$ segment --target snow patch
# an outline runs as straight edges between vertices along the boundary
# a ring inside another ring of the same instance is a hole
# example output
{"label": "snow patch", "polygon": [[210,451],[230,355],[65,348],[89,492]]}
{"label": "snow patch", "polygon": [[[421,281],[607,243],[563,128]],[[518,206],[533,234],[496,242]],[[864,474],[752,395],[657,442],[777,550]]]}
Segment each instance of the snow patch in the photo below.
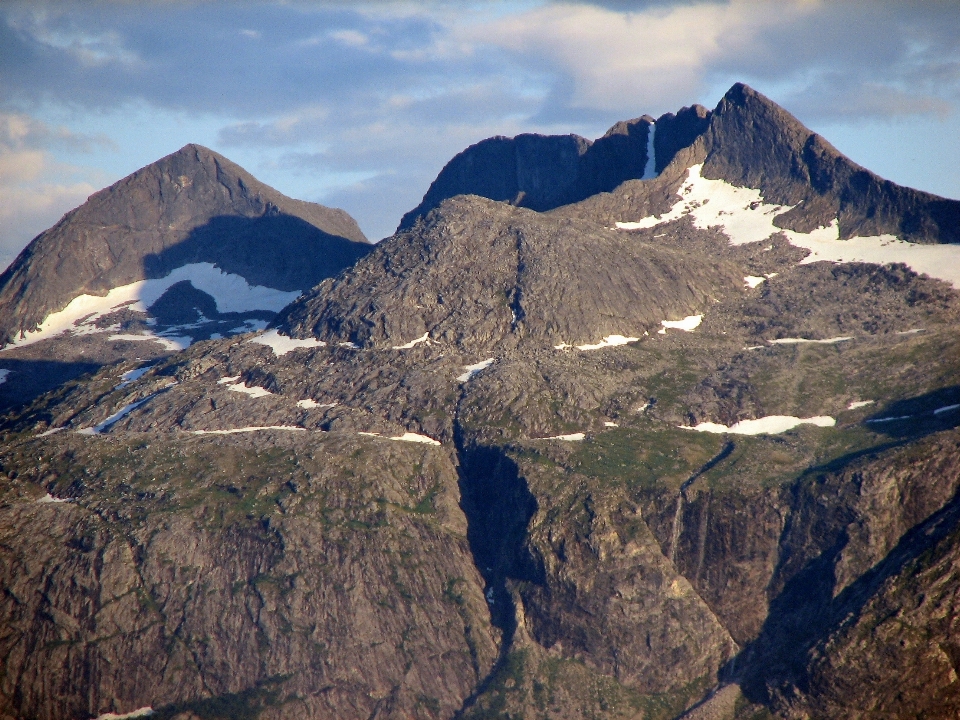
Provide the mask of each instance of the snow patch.
{"label": "snow patch", "polygon": [[[584,351],[590,351],[610,347],[619,346],[639,341],[639,337],[628,337],[617,334],[609,335],[602,339],[599,343],[591,344],[577,345],[577,349]],[[559,346],[555,346],[556,349],[563,349]]]}
{"label": "snow patch", "polygon": [[581,432],[576,433],[558,435],[541,438],[538,439],[547,440],[576,441],[582,441],[585,437],[585,433]]}
{"label": "snow patch", "polygon": [[766,277],[762,277],[747,275],[749,276],[744,276],[744,282],[747,288],[752,289],[757,287],[767,279]]}
{"label": "snow patch", "polygon": [[174,284],[188,280],[193,287],[212,296],[220,313],[262,310],[277,312],[300,295],[299,291],[286,292],[263,286],[252,286],[241,276],[224,272],[210,263],[194,263],[177,268],[164,278],[143,280],[111,289],[105,296],[82,294],[70,301],[65,308],[47,316],[37,330],[24,333],[6,347],[21,347],[69,332],[105,332],[114,328],[97,329],[94,325],[99,318],[124,307],[143,313]]}
{"label": "snow patch", "polygon": [[2,384],[6,381],[8,377],[11,372],[9,369],[0,369],[0,384]]}
{"label": "snow patch", "polygon": [[863,400],[861,401],[853,401],[848,405],[847,410],[852,410],[867,406],[872,404],[876,401],[870,400]]}
{"label": "snow patch", "polygon": [[770,434],[779,434],[790,430],[802,424],[811,424],[821,427],[833,427],[836,423],[835,418],[828,416],[819,416],[803,419],[793,416],[784,416],[776,415],[755,419],[740,421],[729,427],[718,423],[702,422],[695,426],[680,425],[679,428],[703,432],[736,434],[747,435]]}
{"label": "snow patch", "polygon": [[38,437],[46,437],[61,432],[66,429],[62,427],[55,427],[57,428],[52,428],[39,434]]}
{"label": "snow patch", "polygon": [[395,436],[388,438],[391,440],[411,442],[427,444],[439,446],[440,442],[427,436],[410,432],[406,432],[399,436]]}
{"label": "snow patch", "polygon": [[784,338],[767,341],[771,344],[785,344],[783,345],[812,343],[821,344],[834,344],[849,341],[855,339],[851,336],[840,336],[821,340],[802,338]]}
{"label": "snow patch", "polygon": [[960,409],[960,404],[954,404],[946,406],[934,410],[934,415],[938,415]]}
{"label": "snow patch", "polygon": [[53,496],[49,493],[47,493],[42,497],[37,499],[36,502],[39,503],[67,503],[71,502],[71,499],[65,498],[58,498]]}
{"label": "snow patch", "polygon": [[128,334],[116,334],[108,337],[108,341],[154,341],[159,343],[169,350],[175,352],[188,348],[192,342],[192,338],[185,336],[172,337],[166,336],[162,336],[151,333],[138,334],[140,335]]}
{"label": "snow patch", "polygon": [[690,332],[699,327],[703,318],[703,314],[688,316],[678,321],[673,321],[665,320],[661,321],[662,328],[658,332],[658,334],[666,334],[666,329],[676,329]]}
{"label": "snow patch", "polygon": [[228,331],[233,334],[238,334],[265,330],[268,323],[262,320],[246,320],[243,325],[233,328]]}
{"label": "snow patch", "polygon": [[114,424],[138,407],[149,401],[159,393],[155,392],[140,400],[129,404],[125,406],[103,421],[95,426],[78,430],[78,434],[89,435],[97,435],[102,433]]}
{"label": "snow patch", "polygon": [[154,710],[150,707],[146,706],[125,714],[106,713],[99,716],[94,720],[125,720],[150,716],[154,714]]}
{"label": "snow patch", "polygon": [[464,366],[464,370],[468,371],[456,378],[459,382],[465,382],[471,379],[475,375],[494,363],[494,358],[489,358],[473,365]]}
{"label": "snow patch", "polygon": [[297,339],[282,335],[275,328],[247,341],[253,343],[265,345],[269,347],[273,350],[275,356],[279,357],[296,349],[305,348],[326,347],[326,342],[313,338],[301,339]]}
{"label": "snow patch", "polygon": [[781,231],[792,245],[809,250],[810,254],[802,260],[801,265],[825,260],[836,263],[861,262],[876,264],[905,263],[913,270],[947,282],[960,290],[960,244],[922,244],[905,242],[892,235],[857,237],[841,240],[839,236],[839,222],[835,219],[827,226],[805,233],[778,228],[774,223],[774,217],[794,207],[765,204],[760,190],[736,187],[722,180],[711,180],[701,176],[702,164],[689,167],[687,179],[679,190],[680,199],[670,210],[659,217],[651,216],[635,222],[616,222],[616,228],[626,230],[649,228],[689,215],[698,229],[719,227],[728,237],[731,244],[738,245],[762,241]]}
{"label": "snow patch", "polygon": [[154,364],[150,364],[142,367],[133,369],[122,374],[120,378],[121,382],[117,385],[117,389],[127,386],[137,380],[154,367]]}
{"label": "snow patch", "polygon": [[305,409],[328,408],[336,407],[338,404],[337,402],[325,403],[318,403],[312,399],[305,399],[297,402],[297,406]]}
{"label": "snow patch", "polygon": [[288,426],[274,425],[272,426],[251,426],[231,429],[219,430],[198,430],[188,431],[192,434],[203,435],[227,435],[232,434],[254,432],[264,430],[275,430],[305,432],[305,428],[294,426]]}
{"label": "snow patch", "polygon": [[605,427],[609,427],[614,428],[619,427],[619,424],[614,422],[606,421],[605,420],[604,425]]}
{"label": "snow patch", "polygon": [[244,383],[236,383],[234,384],[227,385],[227,388],[232,391],[246,394],[254,398],[260,398],[275,394],[265,388],[260,386],[249,386]]}
{"label": "snow patch", "polygon": [[872,419],[867,419],[866,422],[869,423],[883,423],[896,421],[910,419],[914,416],[908,415],[904,416],[891,416],[882,418]]}
{"label": "snow patch", "polygon": [[407,343],[400,345],[391,347],[395,350],[402,350],[411,349],[418,344],[423,343],[430,344],[429,336],[429,332],[426,332],[420,337]]}

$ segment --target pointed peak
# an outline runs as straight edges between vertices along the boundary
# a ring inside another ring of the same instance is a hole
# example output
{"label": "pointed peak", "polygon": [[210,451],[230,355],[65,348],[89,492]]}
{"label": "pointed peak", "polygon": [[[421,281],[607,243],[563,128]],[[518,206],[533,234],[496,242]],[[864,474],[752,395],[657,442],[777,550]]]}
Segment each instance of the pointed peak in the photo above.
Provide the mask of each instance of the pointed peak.
{"label": "pointed peak", "polygon": [[719,114],[723,114],[724,110],[731,108],[743,109],[753,107],[761,107],[774,108],[781,112],[785,112],[782,107],[764,95],[745,84],[738,82],[733,85],[723,97],[715,110]]}
{"label": "pointed peak", "polygon": [[204,163],[213,160],[219,162],[231,162],[224,156],[202,145],[194,143],[188,143],[178,150],[158,160],[156,164],[172,161],[180,161]]}

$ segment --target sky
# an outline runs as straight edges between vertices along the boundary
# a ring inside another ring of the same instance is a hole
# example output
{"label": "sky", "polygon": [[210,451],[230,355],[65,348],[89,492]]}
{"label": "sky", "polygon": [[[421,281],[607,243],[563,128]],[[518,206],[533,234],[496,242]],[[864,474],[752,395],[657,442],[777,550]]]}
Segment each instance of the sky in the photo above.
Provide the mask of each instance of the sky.
{"label": "sky", "polygon": [[895,182],[960,199],[960,12],[955,2],[680,0],[552,2],[541,0],[454,2],[139,1],[5,2],[0,7],[0,267],[5,267],[29,241],[94,192],[191,142],[211,147],[286,195],[347,209],[372,241],[391,235],[403,213],[415,206],[446,162],[465,147],[487,137],[525,132],[574,133],[595,139],[618,120],[670,112],[698,102],[712,109],[733,82],[743,81],[773,99],[855,161]]}

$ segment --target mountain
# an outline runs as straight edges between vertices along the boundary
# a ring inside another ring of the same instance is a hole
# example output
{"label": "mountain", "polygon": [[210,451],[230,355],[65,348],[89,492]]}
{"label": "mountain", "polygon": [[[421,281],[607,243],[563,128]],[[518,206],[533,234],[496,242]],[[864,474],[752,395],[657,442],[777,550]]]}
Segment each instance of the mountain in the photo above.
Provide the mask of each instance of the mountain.
{"label": "mountain", "polygon": [[0,668],[0,714],[14,718],[86,718],[138,712],[160,718],[727,718],[955,717],[960,711],[960,548],[960,251],[950,219],[960,203],[896,186],[853,164],[761,94],[736,84],[711,112],[697,105],[659,119],[624,122],[622,154],[607,164],[591,143],[574,139],[493,139],[456,156],[394,236],[277,311],[268,329],[207,339],[150,361],[122,358],[5,416],[0,447]]}
{"label": "mountain", "polygon": [[458,194],[473,194],[541,211],[550,210],[617,189],[624,181],[642,179],[648,160],[650,134],[652,130],[655,173],[683,170],[697,162],[702,163],[702,176],[760,190],[769,204],[794,206],[793,211],[779,215],[779,227],[805,232],[838,218],[842,238],[890,233],[913,242],[960,242],[960,203],[888,182],[847,159],[824,140],[763,95],[738,82],[726,94],[713,112],[697,105],[653,119],[648,116],[614,126],[594,144],[577,136],[521,135],[514,139],[493,138],[469,147],[450,161],[433,183],[419,206],[405,215],[398,229],[405,230],[444,200]]}
{"label": "mountain", "polygon": [[417,219],[439,205],[444,199],[463,194],[473,194],[539,211],[543,211],[583,199],[599,192],[612,190],[626,179],[642,177],[648,161],[652,117],[644,117],[616,124],[601,138],[593,142],[576,135],[550,136],[523,134],[514,138],[494,137],[471,146],[453,158],[431,185],[419,206],[403,216],[398,230],[409,229]]}
{"label": "mountain", "polygon": [[[243,321],[264,322],[296,295],[350,265],[372,248],[353,219],[342,211],[288,198],[262,183],[223,156],[199,145],[189,145],[100,191],[32,241],[0,277],[0,343],[9,346],[0,363],[19,376],[18,389],[49,388],[46,378],[71,376],[71,368],[86,371],[101,363],[144,354],[140,335],[170,335],[180,347],[191,340],[226,334]],[[106,328],[122,339],[111,343],[102,341]],[[31,363],[46,363],[40,373],[30,372]],[[48,363],[60,360],[65,372],[58,372]],[[82,359],[77,354],[77,342],[86,344]],[[42,339],[43,349],[25,350]]]}

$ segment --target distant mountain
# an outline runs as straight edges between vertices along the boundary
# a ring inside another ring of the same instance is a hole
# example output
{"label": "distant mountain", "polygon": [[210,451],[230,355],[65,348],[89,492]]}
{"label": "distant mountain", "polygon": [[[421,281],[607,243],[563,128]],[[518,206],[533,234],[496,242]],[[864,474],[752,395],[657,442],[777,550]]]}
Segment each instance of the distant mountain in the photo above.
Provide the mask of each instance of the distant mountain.
{"label": "distant mountain", "polygon": [[663,115],[655,121],[649,116],[616,125],[595,143],[576,136],[521,135],[514,139],[492,138],[465,149],[447,164],[430,187],[419,206],[405,215],[398,229],[406,229],[446,199],[458,194],[474,194],[543,212],[612,191],[626,181],[642,179],[648,160],[648,139],[653,131],[654,171],[674,176],[699,161],[704,176],[759,190],[768,204],[795,206],[792,212],[778,215],[779,226],[805,232],[838,218],[841,238],[889,233],[912,242],[960,242],[960,202],[896,185],[853,163],[779,106],[744,84],[735,84],[712,112],[699,105]]}
{"label": "distant mountain", "polygon": [[447,164],[430,187],[419,206],[404,215],[397,230],[409,229],[415,222],[446,199],[461,194],[472,194],[539,211],[543,211],[581,200],[597,193],[611,190],[627,179],[642,177],[648,160],[648,143],[653,119],[649,115],[633,120],[617,123],[601,138],[592,142],[576,135],[554,136],[523,134],[514,138],[496,137],[482,141],[458,154]]}
{"label": "distant mountain", "polygon": [[98,192],[54,226],[34,239],[0,277],[0,342],[8,342],[29,331],[82,294],[99,295],[140,280],[166,277],[175,269],[189,264],[211,263],[226,273],[240,276],[250,284],[286,291],[305,290],[349,265],[372,248],[355,222],[346,212],[288,198],[260,182],[244,170],[210,149],[191,144]]}
{"label": "distant mountain", "polygon": [[[276,264],[243,276],[228,243],[197,242],[147,278],[74,300],[45,319],[40,333],[70,332],[0,355],[0,390],[22,381],[21,363],[111,345],[124,352],[0,419],[0,716],[44,720],[150,714],[161,720],[244,718],[670,720],[948,718],[960,716],[960,248],[955,242],[957,202],[900,187],[859,168],[761,94],[736,84],[712,111],[699,106],[624,123],[594,144],[574,136],[485,140],[454,158],[396,234],[304,293]],[[212,192],[221,197],[244,195],[233,179]],[[123,265],[108,254],[90,267]]]}
{"label": "distant mountain", "polygon": [[86,203],[66,215],[59,223],[34,239],[0,277],[0,347],[0,369],[8,373],[10,381],[0,384],[0,408],[14,407],[100,365],[128,358],[151,358],[181,349],[198,340],[215,338],[263,327],[279,309],[322,280],[336,274],[373,249],[353,219],[343,211],[288,198],[217,153],[197,145],[188,145],[91,196]]}

